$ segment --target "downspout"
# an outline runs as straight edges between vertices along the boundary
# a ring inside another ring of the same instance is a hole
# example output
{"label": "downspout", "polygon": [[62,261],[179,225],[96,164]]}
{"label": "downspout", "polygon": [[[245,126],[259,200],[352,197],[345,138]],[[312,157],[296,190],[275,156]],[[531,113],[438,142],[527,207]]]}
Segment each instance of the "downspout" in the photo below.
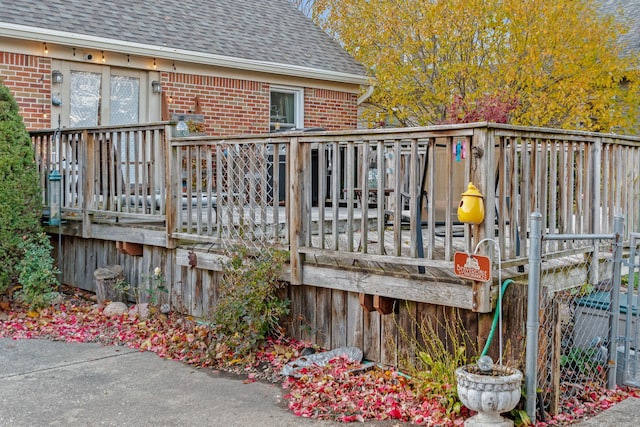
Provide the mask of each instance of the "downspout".
{"label": "downspout", "polygon": [[369,85],[367,88],[367,89],[364,94],[360,96],[357,100],[357,104],[358,106],[365,102],[372,94],[374,90],[375,86],[373,85]]}

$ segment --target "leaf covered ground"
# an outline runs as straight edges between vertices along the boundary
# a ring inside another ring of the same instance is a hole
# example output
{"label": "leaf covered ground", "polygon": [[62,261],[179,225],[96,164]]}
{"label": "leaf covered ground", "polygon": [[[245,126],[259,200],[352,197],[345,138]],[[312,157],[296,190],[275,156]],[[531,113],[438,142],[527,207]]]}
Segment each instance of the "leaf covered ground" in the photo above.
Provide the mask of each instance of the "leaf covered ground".
{"label": "leaf covered ground", "polygon": [[[96,305],[93,294],[67,289],[61,302],[55,306],[36,312],[6,300],[0,301],[0,337],[19,339],[35,338],[71,342],[100,343],[106,345],[120,345],[156,353],[161,357],[180,361],[203,369],[222,370],[243,375],[245,383],[260,380],[281,383],[287,390],[286,397],[289,409],[298,416],[352,422],[363,422],[367,420],[389,420],[420,425],[461,426],[472,413],[464,407],[457,413],[448,413],[436,396],[418,397],[410,378],[394,369],[370,365],[365,369],[344,359],[335,359],[323,367],[314,366],[302,370],[298,378],[280,376],[280,372],[285,364],[299,357],[301,352],[308,344],[289,339],[269,339],[251,358],[235,359],[232,352],[223,345],[212,345],[210,329],[207,324],[191,317],[173,313],[166,315],[157,313],[146,319],[126,314],[110,317],[103,313],[104,306]],[[629,396],[640,396],[637,390],[588,390],[569,404],[568,412],[552,419],[537,423],[538,426],[565,425],[596,414]]]}

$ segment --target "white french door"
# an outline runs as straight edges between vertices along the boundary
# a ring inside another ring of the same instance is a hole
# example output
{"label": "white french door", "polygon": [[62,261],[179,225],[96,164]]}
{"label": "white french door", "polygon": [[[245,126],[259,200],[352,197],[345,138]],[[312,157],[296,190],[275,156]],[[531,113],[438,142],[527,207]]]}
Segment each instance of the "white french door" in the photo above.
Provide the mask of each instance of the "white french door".
{"label": "white french door", "polygon": [[[52,96],[58,97],[62,102],[58,110],[60,121],[63,127],[85,127],[109,125],[136,124],[147,117],[147,72],[92,64],[65,62],[59,65],[64,77],[63,84],[58,87],[52,86]],[[58,117],[55,106],[52,113],[52,125],[57,126]]]}

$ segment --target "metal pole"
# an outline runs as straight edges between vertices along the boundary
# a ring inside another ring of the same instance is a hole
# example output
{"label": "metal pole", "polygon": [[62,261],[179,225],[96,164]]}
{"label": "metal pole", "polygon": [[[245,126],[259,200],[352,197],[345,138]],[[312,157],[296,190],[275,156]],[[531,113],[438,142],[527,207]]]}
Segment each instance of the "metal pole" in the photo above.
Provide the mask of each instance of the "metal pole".
{"label": "metal pole", "polygon": [[[58,240],[57,265],[58,293],[62,293],[62,281],[63,277],[62,258],[62,204],[63,200],[62,181],[58,182],[60,199],[59,202],[58,231]],[[56,170],[62,171],[61,154],[62,145],[61,142],[61,116],[59,113],[58,118],[58,126],[54,133],[53,138],[54,142],[56,145],[56,151],[58,163]],[[52,213],[50,205],[50,219]]]}
{"label": "metal pole", "polygon": [[62,232],[61,228],[62,220],[58,224],[58,251],[57,255],[58,285],[58,293],[62,293],[62,276],[63,272],[62,261],[62,237],[61,239]]}
{"label": "metal pole", "polygon": [[[621,274],[622,248],[624,225],[624,217],[620,214],[614,215],[614,232],[615,238],[613,260],[613,280],[610,299],[610,304],[609,311],[610,315],[609,320],[609,355],[607,379],[607,387],[610,389],[616,389],[617,354],[618,338],[619,333],[618,328],[620,313],[620,290]],[[628,316],[632,313],[628,312]]]}
{"label": "metal pole", "polygon": [[527,315],[527,322],[525,379],[526,401],[526,411],[533,425],[535,424],[536,416],[537,363],[538,349],[539,313],[539,309],[541,254],[541,231],[542,215],[538,212],[533,212],[530,217],[531,228],[530,233],[529,273],[528,286]]}
{"label": "metal pole", "polygon": [[[633,337],[637,337],[637,320],[633,318],[637,316],[637,312],[634,316],[634,309],[635,309],[633,300],[634,292],[633,293],[636,267],[635,261],[636,255],[636,236],[632,232],[630,243],[630,251],[628,261],[628,272],[629,284],[627,290],[627,315],[625,324],[624,347],[624,363],[623,384],[627,382],[629,378],[631,345],[636,346],[635,338],[631,338],[632,323],[635,324]],[[635,369],[633,369],[633,373],[635,374]]]}

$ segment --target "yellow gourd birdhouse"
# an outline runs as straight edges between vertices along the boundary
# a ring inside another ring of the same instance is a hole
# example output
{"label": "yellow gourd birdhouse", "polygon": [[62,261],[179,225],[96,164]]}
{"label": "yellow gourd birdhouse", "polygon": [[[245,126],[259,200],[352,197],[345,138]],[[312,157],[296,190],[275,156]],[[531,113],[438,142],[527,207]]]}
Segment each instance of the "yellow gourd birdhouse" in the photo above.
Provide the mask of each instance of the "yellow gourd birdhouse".
{"label": "yellow gourd birdhouse", "polygon": [[462,198],[458,207],[457,214],[460,222],[472,224],[480,224],[484,219],[484,207],[483,196],[477,188],[470,182],[466,191],[462,194]]}

